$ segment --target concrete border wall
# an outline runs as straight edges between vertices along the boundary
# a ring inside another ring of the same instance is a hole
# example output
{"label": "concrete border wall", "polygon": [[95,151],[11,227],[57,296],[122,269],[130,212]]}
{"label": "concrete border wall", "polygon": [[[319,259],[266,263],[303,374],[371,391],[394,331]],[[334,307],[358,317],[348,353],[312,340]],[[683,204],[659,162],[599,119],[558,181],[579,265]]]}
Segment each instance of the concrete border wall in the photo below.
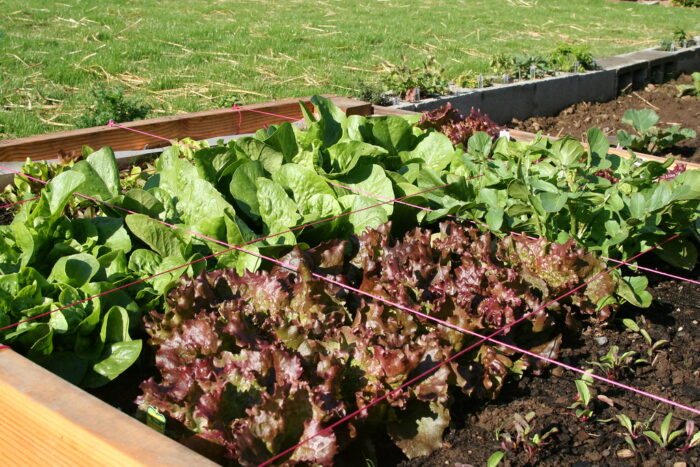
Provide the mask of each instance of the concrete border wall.
{"label": "concrete border wall", "polygon": [[496,122],[505,123],[514,118],[522,119],[555,115],[565,108],[580,102],[604,102],[614,99],[622,90],[643,88],[647,83],[661,83],[684,73],[700,71],[700,44],[672,52],[661,51],[655,48],[647,49],[597,60],[600,69],[591,72],[563,74],[558,76],[526,81],[480,89],[459,89],[452,95],[422,100],[417,102],[403,102],[391,107],[396,109],[418,111],[433,110],[449,102],[463,114],[468,114],[473,106],[486,113]]}

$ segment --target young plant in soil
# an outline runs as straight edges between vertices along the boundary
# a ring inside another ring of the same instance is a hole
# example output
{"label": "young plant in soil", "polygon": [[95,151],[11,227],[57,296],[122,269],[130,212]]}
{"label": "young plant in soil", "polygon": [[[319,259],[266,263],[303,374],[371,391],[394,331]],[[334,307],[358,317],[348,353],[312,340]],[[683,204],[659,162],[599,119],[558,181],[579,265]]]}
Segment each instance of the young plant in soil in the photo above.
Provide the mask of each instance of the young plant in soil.
{"label": "young plant in soil", "polygon": [[694,84],[686,85],[677,85],[678,93],[678,97],[689,96],[694,96],[700,98],[700,72],[694,72],[691,76]]}
{"label": "young plant in soil", "polygon": [[513,434],[507,431],[502,432],[497,430],[496,437],[505,451],[513,453],[521,451],[525,452],[529,463],[535,461],[540,451],[553,440],[549,439],[560,430],[556,427],[552,427],[540,433],[534,432],[534,426],[531,425],[535,417],[535,412],[530,412],[523,416],[517,412],[513,417],[512,426],[515,433]]}
{"label": "young plant in soil", "polygon": [[678,125],[674,125],[666,128],[655,126],[659,121],[659,116],[652,109],[629,109],[623,114],[622,122],[628,124],[635,130],[636,134],[631,134],[624,130],[618,130],[617,137],[619,144],[623,147],[652,154],[657,154],[675,145],[683,140],[696,137],[696,131],[686,128],[682,128]]}

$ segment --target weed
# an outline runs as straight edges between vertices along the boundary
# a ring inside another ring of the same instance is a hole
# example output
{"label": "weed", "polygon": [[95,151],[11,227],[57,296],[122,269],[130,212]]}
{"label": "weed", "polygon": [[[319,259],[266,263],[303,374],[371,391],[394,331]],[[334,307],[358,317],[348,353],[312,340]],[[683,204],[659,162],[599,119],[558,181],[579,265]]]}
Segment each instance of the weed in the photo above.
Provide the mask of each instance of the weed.
{"label": "weed", "polygon": [[140,119],[146,117],[151,110],[151,106],[143,104],[140,99],[127,97],[124,93],[124,89],[117,87],[105,87],[102,86],[93,88],[92,92],[95,102],[91,112],[80,116],[76,121],[76,126],[81,128],[105,125],[111,120],[118,122],[127,122]]}
{"label": "weed", "polygon": [[382,78],[382,82],[385,88],[408,100],[414,100],[427,95],[442,95],[447,94],[449,90],[448,83],[444,77],[444,69],[440,67],[434,57],[430,57],[420,66],[411,66],[408,62],[405,56],[402,56],[402,63],[398,65],[389,63],[385,63]]}

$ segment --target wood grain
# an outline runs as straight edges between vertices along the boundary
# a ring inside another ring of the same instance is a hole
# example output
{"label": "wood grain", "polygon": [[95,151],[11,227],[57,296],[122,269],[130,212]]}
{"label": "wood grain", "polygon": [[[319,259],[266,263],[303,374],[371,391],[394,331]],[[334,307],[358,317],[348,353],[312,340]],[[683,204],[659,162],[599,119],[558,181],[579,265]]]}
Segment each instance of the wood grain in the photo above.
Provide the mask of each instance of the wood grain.
{"label": "wood grain", "polygon": [[[299,119],[303,116],[298,102],[302,102],[313,111],[309,98],[281,100],[269,103],[241,106],[239,111],[231,108],[212,110],[124,123],[116,122],[124,126],[170,139],[178,139],[189,137],[198,140],[220,136],[250,133],[271,124],[281,123],[288,120],[255,112],[260,111]],[[29,158],[36,160],[54,159],[60,155],[78,154],[85,145],[98,149],[104,146],[109,146],[116,151],[123,150],[138,150],[168,146],[168,142],[119,128],[101,126],[90,128],[66,131],[11,140],[0,141],[0,161],[23,161]],[[370,104],[352,99],[334,96],[327,96],[349,114],[370,115],[372,108]]]}
{"label": "wood grain", "polygon": [[212,462],[92,396],[9,349],[0,350],[0,411],[2,418],[0,425],[0,461],[5,466],[28,466],[37,465],[66,466],[127,465],[170,466],[215,466]]}

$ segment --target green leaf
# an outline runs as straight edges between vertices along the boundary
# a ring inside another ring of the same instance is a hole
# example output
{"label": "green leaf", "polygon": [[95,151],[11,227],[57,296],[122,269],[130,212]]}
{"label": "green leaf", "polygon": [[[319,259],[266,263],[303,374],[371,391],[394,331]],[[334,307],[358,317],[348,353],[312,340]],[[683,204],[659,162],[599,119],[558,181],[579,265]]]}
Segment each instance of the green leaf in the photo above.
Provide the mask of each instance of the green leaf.
{"label": "green leaf", "polygon": [[568,197],[565,193],[557,193],[543,192],[536,195],[540,198],[542,205],[543,209],[548,212],[559,212],[566,204]]}
{"label": "green leaf", "polygon": [[162,203],[151,193],[139,188],[134,188],[125,194],[122,203],[122,207],[132,211],[146,215],[150,217],[157,218],[161,212],[165,209]]}
{"label": "green leaf", "polygon": [[688,270],[693,270],[697,263],[698,259],[698,254],[697,249],[692,241],[686,238],[676,238],[658,247],[655,251],[657,255],[670,264],[676,267]]}
{"label": "green leaf", "polygon": [[131,252],[132,245],[130,236],[124,227],[124,222],[121,218],[101,217],[96,217],[89,220],[96,226],[98,233],[98,240],[100,244],[104,245],[113,250],[121,250],[126,253]]}
{"label": "green leaf", "polygon": [[62,212],[69,199],[78,188],[85,182],[86,178],[83,174],[71,170],[58,175],[48,183],[42,194],[47,200],[49,209],[51,215],[56,215]]}
{"label": "green leaf", "polygon": [[504,210],[501,208],[490,208],[485,217],[486,222],[491,229],[498,231],[501,227],[503,223],[503,218]]}
{"label": "green leaf", "polygon": [[610,142],[605,134],[598,128],[590,128],[587,133],[587,141],[589,146],[589,150],[594,161],[598,162],[604,160],[606,157],[610,148]]}
{"label": "green leaf", "polygon": [[513,198],[520,200],[527,201],[529,198],[530,193],[527,187],[523,181],[515,179],[511,181],[508,185],[508,195]]}
{"label": "green leaf", "polygon": [[180,214],[182,219],[195,231],[216,239],[225,239],[225,224],[224,217],[226,212],[235,213],[233,207],[226,201],[221,193],[210,183],[200,178],[196,168],[184,159],[179,159],[177,148],[172,147],[165,150],[156,164],[159,172],[159,187],[169,193],[171,197],[177,200],[177,210]]}
{"label": "green leaf", "polygon": [[450,162],[455,152],[455,150],[449,138],[443,134],[438,132],[430,132],[428,136],[421,140],[414,150],[409,153],[411,158],[418,158],[423,160],[428,168],[438,171],[445,169]]}
{"label": "green leaf", "polygon": [[551,152],[554,158],[558,159],[563,166],[567,167],[579,162],[580,159],[586,154],[581,143],[569,137],[555,141],[552,145]]}
{"label": "green leaf", "polygon": [[311,203],[311,198],[315,195],[326,195],[334,197],[334,192],[324,179],[313,170],[297,164],[286,164],[273,174],[272,180],[291,192],[300,212],[304,214],[314,209]]}
{"label": "green leaf", "polygon": [[665,448],[665,444],[659,436],[654,432],[649,430],[650,431],[644,431],[643,434],[650,438],[660,446]]}
{"label": "green leaf", "polygon": [[632,126],[641,134],[645,133],[659,122],[659,117],[652,109],[628,109],[623,115],[621,121]]}
{"label": "green leaf", "polygon": [[338,142],[343,136],[343,127],[346,123],[346,114],[341,110],[328,98],[322,96],[314,95],[311,100],[315,107],[320,117],[317,123],[321,130],[321,138],[326,148]]}
{"label": "green leaf", "polygon": [[633,277],[622,277],[618,284],[616,293],[632,304],[639,307],[645,308],[651,305],[653,297],[646,289],[648,284],[648,278],[641,276],[635,276]]}
{"label": "green leaf", "polygon": [[629,329],[635,332],[640,332],[640,329],[637,323],[633,320],[628,318],[624,318],[622,321],[624,326]]}
{"label": "green leaf", "polygon": [[356,211],[363,209],[361,212],[354,212],[348,216],[348,221],[353,227],[353,233],[358,236],[368,228],[376,228],[380,225],[388,221],[388,215],[382,206],[374,206],[379,202],[375,199],[360,195],[346,195],[338,198],[338,200],[345,209],[349,211]]}
{"label": "green leaf", "polygon": [[119,171],[113,151],[109,147],[105,147],[97,151],[92,153],[86,160],[78,162],[72,167],[71,171],[82,173],[85,177],[85,181],[80,187],[79,191],[85,195],[107,201],[119,195]]}
{"label": "green leaf", "polygon": [[[272,234],[281,232],[297,225],[302,217],[298,213],[296,203],[287,195],[282,186],[271,180],[261,177],[256,180],[256,184],[259,209],[261,217],[267,228],[267,233]],[[292,233],[281,236],[288,242],[295,243],[295,237]],[[283,238],[278,238],[272,243],[279,243]]]}
{"label": "green leaf", "polygon": [[162,256],[181,255],[184,247],[184,244],[173,228],[166,226],[155,220],[141,214],[126,215],[125,221],[129,229],[133,234],[156,252]]}
{"label": "green leaf", "polygon": [[501,451],[496,451],[488,458],[487,463],[487,467],[495,467],[500,464],[500,463],[505,455],[505,452]]}
{"label": "green leaf", "polygon": [[630,212],[630,216],[635,219],[645,219],[647,212],[647,206],[645,198],[642,194],[637,192],[632,194],[629,199],[628,203],[628,207]]}
{"label": "green leaf", "polygon": [[253,219],[258,218],[260,215],[258,203],[256,182],[257,178],[267,176],[261,162],[257,161],[251,161],[242,164],[234,171],[230,184],[230,191],[238,206],[246,215]]}
{"label": "green leaf", "polygon": [[578,379],[580,380],[575,380],[575,384],[579,395],[585,407],[589,405],[591,398],[590,390],[587,383],[585,381]]}
{"label": "green leaf", "polygon": [[[375,204],[395,198],[392,181],[387,176],[384,170],[379,165],[374,164],[370,165],[358,166],[349,173],[339,178],[338,183],[361,191],[351,191],[351,193],[361,195],[373,199]],[[380,207],[390,216],[393,211],[392,203],[388,203]],[[339,189],[342,193],[348,190]]]}
{"label": "green leaf", "polygon": [[66,284],[75,287],[80,287],[86,283],[99,271],[100,267],[99,263],[96,258],[88,254],[81,253],[72,255],[61,257],[54,265],[48,280],[50,280]]}
{"label": "green leaf", "polygon": [[372,141],[367,141],[386,149],[392,155],[397,155],[402,151],[409,151],[413,145],[414,137],[411,126],[404,118],[393,116],[374,117],[369,123],[371,124],[371,135]]}
{"label": "green leaf", "polygon": [[142,344],[141,340],[116,342],[107,346],[104,353],[99,361],[92,366],[93,373],[87,375],[83,382],[84,387],[98,387],[103,385],[117,377],[132,365],[138,358],[141,352]]}
{"label": "green leaf", "polygon": [[673,416],[673,412],[669,412],[664,419],[662,423],[660,431],[661,437],[665,442],[669,441],[670,424],[672,420]]}

